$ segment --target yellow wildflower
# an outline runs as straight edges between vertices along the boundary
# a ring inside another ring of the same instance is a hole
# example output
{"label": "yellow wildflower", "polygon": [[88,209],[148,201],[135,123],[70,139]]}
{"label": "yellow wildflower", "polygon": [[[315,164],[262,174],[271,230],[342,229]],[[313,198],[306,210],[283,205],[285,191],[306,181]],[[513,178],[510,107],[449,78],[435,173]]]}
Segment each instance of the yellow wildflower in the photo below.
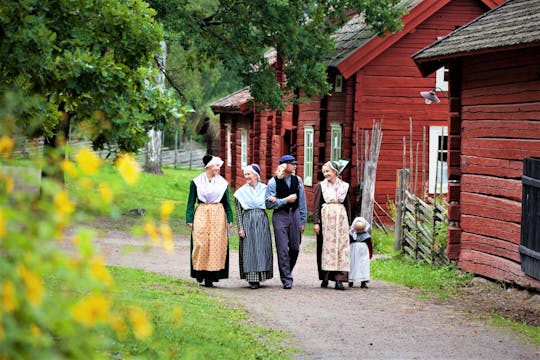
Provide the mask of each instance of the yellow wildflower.
{"label": "yellow wildflower", "polygon": [[107,184],[100,184],[99,186],[99,190],[101,197],[107,204],[111,203],[113,198],[113,194],[110,188]]}
{"label": "yellow wildflower", "polygon": [[3,307],[7,312],[11,312],[16,310],[18,306],[17,301],[15,294],[15,287],[12,282],[8,280],[3,282],[2,289],[2,299]]}
{"label": "yellow wildflower", "polygon": [[78,164],[84,173],[89,175],[93,175],[97,174],[102,162],[102,160],[92,151],[90,149],[84,148],[75,155],[75,159]]}
{"label": "yellow wildflower", "polygon": [[113,279],[112,277],[104,265],[104,262],[102,258],[98,256],[96,256],[92,259],[91,264],[91,273],[94,278],[101,281],[106,285],[108,286],[112,284],[113,283]]}
{"label": "yellow wildflower", "polygon": [[147,314],[144,310],[137,308],[132,308],[129,312],[129,316],[133,329],[134,334],[137,339],[141,340],[145,340],[151,335],[153,330]]}
{"label": "yellow wildflower", "polygon": [[161,217],[162,221],[168,221],[170,216],[170,215],[174,209],[175,204],[171,201],[166,201],[162,203],[161,208]]}
{"label": "yellow wildflower", "polygon": [[54,196],[54,203],[56,207],[57,213],[62,216],[67,216],[71,214],[75,209],[75,203],[71,202],[67,193],[64,189]]}
{"label": "yellow wildflower", "polygon": [[12,154],[13,149],[14,145],[14,140],[8,136],[7,135],[3,135],[0,139],[0,155],[7,156],[5,157],[10,157]]}
{"label": "yellow wildflower", "polygon": [[94,188],[94,183],[91,179],[87,178],[84,178],[80,180],[80,184],[83,189],[89,190]]}
{"label": "yellow wildflower", "polygon": [[141,170],[139,165],[133,155],[125,153],[121,155],[116,162],[116,165],[122,177],[127,184],[131,185],[135,184],[138,180],[140,175]]}
{"label": "yellow wildflower", "polygon": [[71,176],[75,176],[77,173],[76,169],[74,165],[70,160],[66,159],[65,159],[61,162],[60,167],[64,173],[66,173]]}
{"label": "yellow wildflower", "polygon": [[6,187],[6,191],[9,195],[10,194],[13,192],[14,188],[14,179],[12,177],[8,177],[5,179]]}
{"label": "yellow wildflower", "polygon": [[0,237],[6,237],[7,235],[7,220],[4,212],[3,209],[0,208]]}
{"label": "yellow wildflower", "polygon": [[29,302],[32,304],[37,306],[41,303],[44,290],[44,287],[41,279],[35,274],[30,270],[24,266],[19,266],[18,271],[26,286],[26,294]]}
{"label": "yellow wildflower", "polygon": [[160,231],[163,237],[164,243],[164,247],[167,252],[173,252],[173,248],[174,248],[172,232],[170,226],[167,224],[161,224],[160,227]]}
{"label": "yellow wildflower", "polygon": [[109,320],[111,303],[103,294],[92,294],[87,296],[80,301],[71,309],[71,313],[74,319],[80,323],[88,327],[92,327],[98,323],[103,323]]}
{"label": "yellow wildflower", "polygon": [[34,337],[39,337],[41,335],[41,331],[40,331],[39,327],[34,324],[31,324],[30,327],[30,331]]}
{"label": "yellow wildflower", "polygon": [[152,221],[148,221],[143,225],[144,230],[149,237],[152,242],[155,243],[159,242],[160,237],[157,228],[153,222]]}
{"label": "yellow wildflower", "polygon": [[127,325],[122,317],[118,315],[114,314],[115,315],[112,315],[110,320],[109,323],[111,327],[116,333],[119,338],[122,339],[126,336],[128,329]]}

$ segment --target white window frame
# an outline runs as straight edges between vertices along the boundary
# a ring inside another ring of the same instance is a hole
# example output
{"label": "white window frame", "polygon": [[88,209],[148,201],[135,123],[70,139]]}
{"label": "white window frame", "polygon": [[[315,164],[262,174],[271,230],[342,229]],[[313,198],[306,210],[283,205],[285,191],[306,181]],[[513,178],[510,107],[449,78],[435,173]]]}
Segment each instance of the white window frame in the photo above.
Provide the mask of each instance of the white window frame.
{"label": "white window frame", "polygon": [[440,67],[436,72],[436,82],[435,86],[436,90],[448,91],[448,81],[445,80],[445,75],[448,71],[448,68],[444,67]]}
{"label": "white window frame", "polygon": [[313,186],[313,170],[314,148],[314,130],[313,126],[306,126],[304,129],[304,174],[303,181],[305,186]]}
{"label": "white window frame", "polygon": [[334,123],[332,124],[331,125],[331,145],[330,160],[333,161],[337,161],[337,160],[341,159],[342,149],[342,128],[340,124]]}
{"label": "white window frame", "polygon": [[248,134],[247,129],[243,128],[241,128],[241,169],[245,168],[248,164]]}
{"label": "white window frame", "polygon": [[231,124],[226,124],[226,152],[227,162],[227,166],[232,166],[232,146],[231,137],[232,139],[231,132]]}
{"label": "white window frame", "polygon": [[[431,126],[429,129],[429,172],[428,176],[429,188],[429,193],[434,195],[437,186],[441,183],[441,176],[442,178],[442,189],[438,188],[437,191],[438,194],[447,193],[448,189],[448,166],[447,161],[439,161],[439,151],[446,154],[446,159],[448,159],[448,149],[439,150],[439,142],[443,136],[444,137],[448,138],[448,128],[445,126]],[[438,162],[442,167],[442,172],[440,167],[437,166]],[[446,142],[448,145],[448,140]]]}

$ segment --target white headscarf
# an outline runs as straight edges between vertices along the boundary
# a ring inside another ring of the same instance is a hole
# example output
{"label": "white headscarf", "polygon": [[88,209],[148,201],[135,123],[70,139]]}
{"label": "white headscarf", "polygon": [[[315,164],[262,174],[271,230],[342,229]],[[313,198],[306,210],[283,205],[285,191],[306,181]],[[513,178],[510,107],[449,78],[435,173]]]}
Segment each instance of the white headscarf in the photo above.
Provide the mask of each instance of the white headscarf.
{"label": "white headscarf", "polygon": [[364,217],[357,217],[353,220],[349,233],[356,242],[358,233],[357,235],[355,228],[356,223],[360,223],[364,225],[365,226],[364,233],[367,233],[371,227],[370,225]]}

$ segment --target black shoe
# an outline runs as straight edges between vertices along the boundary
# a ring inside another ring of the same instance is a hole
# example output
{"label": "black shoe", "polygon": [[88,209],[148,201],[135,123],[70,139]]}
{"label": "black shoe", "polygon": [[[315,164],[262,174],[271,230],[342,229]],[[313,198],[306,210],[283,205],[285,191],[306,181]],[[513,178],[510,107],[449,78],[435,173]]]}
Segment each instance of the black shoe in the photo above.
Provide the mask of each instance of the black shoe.
{"label": "black shoe", "polygon": [[343,285],[342,281],[338,281],[340,280],[336,281],[335,288],[335,289],[340,290],[345,290],[345,289]]}
{"label": "black shoe", "polygon": [[367,283],[367,281],[363,281],[362,280],[361,285],[360,287],[362,288],[366,288],[366,289],[368,288]]}
{"label": "black shoe", "polygon": [[212,281],[205,280],[204,283],[203,287],[204,285],[204,287],[208,287],[210,288],[215,286],[213,285]]}
{"label": "black shoe", "polygon": [[259,282],[249,282],[250,286],[250,289],[256,289],[260,287],[260,286]]}
{"label": "black shoe", "polygon": [[354,284],[353,282],[349,282],[348,285],[348,286],[352,288]]}
{"label": "black shoe", "polygon": [[329,283],[327,280],[323,280],[321,283],[321,288],[327,288]]}
{"label": "black shoe", "polygon": [[292,285],[290,284],[285,284],[283,287],[283,289],[291,289],[292,287]]}

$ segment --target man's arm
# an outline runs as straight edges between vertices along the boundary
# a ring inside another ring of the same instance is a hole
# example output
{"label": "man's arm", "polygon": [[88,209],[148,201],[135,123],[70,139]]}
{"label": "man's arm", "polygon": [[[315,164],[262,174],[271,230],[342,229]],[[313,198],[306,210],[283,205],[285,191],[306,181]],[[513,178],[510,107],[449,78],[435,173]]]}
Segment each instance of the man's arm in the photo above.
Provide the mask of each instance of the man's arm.
{"label": "man's arm", "polygon": [[303,183],[301,178],[297,176],[299,184],[298,185],[298,208],[299,208],[301,224],[305,227],[307,220],[307,212],[306,199],[304,187]]}

